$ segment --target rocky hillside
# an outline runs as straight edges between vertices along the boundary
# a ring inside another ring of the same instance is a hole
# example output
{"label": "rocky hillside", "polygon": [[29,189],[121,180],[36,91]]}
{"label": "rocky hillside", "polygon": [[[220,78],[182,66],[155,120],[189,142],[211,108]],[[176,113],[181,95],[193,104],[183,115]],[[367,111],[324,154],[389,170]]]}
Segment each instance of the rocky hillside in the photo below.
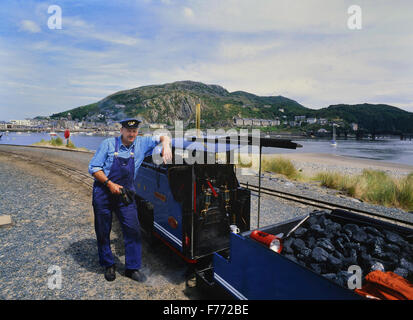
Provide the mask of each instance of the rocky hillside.
{"label": "rocky hillside", "polygon": [[[199,82],[187,81],[181,81],[162,85],[151,85],[118,92],[111,95],[96,103],[76,108],[52,115],[52,118],[66,117],[70,111],[73,119],[81,120],[87,117],[92,117],[100,113],[106,118],[117,120],[127,117],[139,117],[148,122],[173,124],[175,120],[182,120],[187,124],[195,119],[196,104],[200,104],[203,123],[211,125],[222,124],[231,124],[233,116],[270,119],[284,115],[291,116],[305,112],[307,108],[292,100],[281,96],[261,97],[243,91],[229,92],[221,86],[204,84]],[[280,108],[284,109],[284,113],[280,112]]]}
{"label": "rocky hillside", "polygon": [[413,114],[395,107],[387,105],[360,104],[354,105],[335,105],[316,110],[307,108],[295,101],[282,96],[259,96],[243,91],[228,92],[224,87],[189,81],[180,81],[161,85],[150,85],[117,92],[95,103],[52,115],[52,118],[66,117],[70,111],[72,119],[83,120],[119,120],[126,117],[138,117],[149,123],[165,123],[172,126],[175,120],[182,120],[187,125],[195,120],[196,105],[200,103],[202,127],[231,125],[234,117],[272,119],[285,116],[285,120],[292,120],[297,115],[304,115],[308,117],[335,119],[339,118],[348,123],[355,122],[362,128],[372,132],[413,132]]}

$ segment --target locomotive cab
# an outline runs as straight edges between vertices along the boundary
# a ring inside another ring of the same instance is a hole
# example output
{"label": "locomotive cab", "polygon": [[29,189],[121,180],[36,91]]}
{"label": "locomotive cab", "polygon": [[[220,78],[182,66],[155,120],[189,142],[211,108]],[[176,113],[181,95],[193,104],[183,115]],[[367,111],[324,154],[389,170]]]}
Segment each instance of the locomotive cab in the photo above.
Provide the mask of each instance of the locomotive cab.
{"label": "locomotive cab", "polygon": [[[172,139],[173,159],[171,164],[156,164],[151,154],[144,159],[140,168],[135,182],[137,203],[139,220],[143,229],[159,238],[186,261],[190,263],[195,263],[200,259],[225,250],[229,247],[230,226],[232,225],[241,232],[248,231],[250,227],[250,190],[241,187],[236,177],[234,164],[226,163],[211,162],[211,159],[217,159],[217,150],[210,151],[205,144]],[[202,154],[206,161],[202,163],[191,163],[183,156],[183,152],[175,152],[179,145],[193,154],[197,152]],[[232,152],[236,147],[228,147],[225,152]],[[159,152],[160,148],[156,147],[154,153]]]}

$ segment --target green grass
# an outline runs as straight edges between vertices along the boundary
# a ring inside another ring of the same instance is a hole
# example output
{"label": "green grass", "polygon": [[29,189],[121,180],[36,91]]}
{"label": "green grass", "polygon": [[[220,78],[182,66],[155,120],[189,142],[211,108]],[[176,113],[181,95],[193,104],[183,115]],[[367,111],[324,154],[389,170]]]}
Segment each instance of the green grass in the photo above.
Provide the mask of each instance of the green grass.
{"label": "green grass", "polygon": [[388,207],[397,207],[409,211],[413,210],[413,172],[404,178],[398,179],[391,177],[383,171],[373,170],[363,170],[362,174],[355,176],[349,176],[334,172],[319,173],[313,178],[319,181],[322,186],[342,191],[350,196],[358,198],[370,203],[382,205]]}
{"label": "green grass", "polygon": [[40,142],[35,143],[32,145],[39,146],[47,146],[63,148],[67,148],[86,151],[88,150],[85,148],[80,148],[76,147],[74,143],[71,140],[67,143],[60,137],[53,138],[53,137],[49,140],[41,139]]}
{"label": "green grass", "polygon": [[341,191],[345,191],[351,196],[355,196],[355,192],[354,183],[355,178],[335,172],[321,172],[312,177],[312,180],[320,181],[320,185],[333,189]]}
{"label": "green grass", "polygon": [[292,162],[290,160],[282,158],[283,157],[276,157],[278,158],[268,159],[270,160],[263,159],[262,162],[262,170],[266,171],[270,171],[276,173],[284,175],[287,177],[291,179],[298,179],[299,177],[299,173]]}
{"label": "green grass", "polygon": [[50,143],[53,146],[62,146],[63,144],[63,140],[59,137],[55,137],[57,138],[51,138]]}

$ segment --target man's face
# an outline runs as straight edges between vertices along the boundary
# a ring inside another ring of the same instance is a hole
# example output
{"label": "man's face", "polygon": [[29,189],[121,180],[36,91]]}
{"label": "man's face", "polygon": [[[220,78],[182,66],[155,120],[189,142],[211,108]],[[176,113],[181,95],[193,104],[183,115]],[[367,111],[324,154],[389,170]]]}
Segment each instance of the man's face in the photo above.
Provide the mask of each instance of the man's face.
{"label": "man's face", "polygon": [[122,126],[121,131],[121,132],[124,142],[129,145],[130,144],[134,141],[138,134],[138,128],[123,128]]}

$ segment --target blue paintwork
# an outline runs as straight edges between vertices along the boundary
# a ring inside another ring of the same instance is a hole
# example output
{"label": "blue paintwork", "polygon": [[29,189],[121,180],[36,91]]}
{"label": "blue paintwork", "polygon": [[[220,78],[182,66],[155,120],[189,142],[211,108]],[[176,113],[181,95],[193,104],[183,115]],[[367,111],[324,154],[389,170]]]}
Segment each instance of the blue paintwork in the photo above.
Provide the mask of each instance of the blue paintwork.
{"label": "blue paintwork", "polygon": [[[142,166],[139,169],[137,178],[135,182],[136,192],[138,196],[148,201],[154,205],[154,225],[155,231],[177,249],[182,252],[182,241],[183,237],[182,224],[182,206],[174,199],[170,189],[167,175],[164,173],[149,169]],[[170,216],[174,217],[178,223],[178,227],[175,229],[169,225],[168,220]],[[154,196],[154,192],[158,192],[166,197],[166,201],[165,202]]]}
{"label": "blue paintwork", "polygon": [[361,297],[350,290],[341,287],[306,268],[270,250],[252,239],[237,234],[231,233],[230,238],[230,258],[228,261],[216,252],[213,258],[214,280],[239,299],[266,300],[284,299],[299,300],[322,300],[331,299],[335,300],[348,299],[361,299]]}

